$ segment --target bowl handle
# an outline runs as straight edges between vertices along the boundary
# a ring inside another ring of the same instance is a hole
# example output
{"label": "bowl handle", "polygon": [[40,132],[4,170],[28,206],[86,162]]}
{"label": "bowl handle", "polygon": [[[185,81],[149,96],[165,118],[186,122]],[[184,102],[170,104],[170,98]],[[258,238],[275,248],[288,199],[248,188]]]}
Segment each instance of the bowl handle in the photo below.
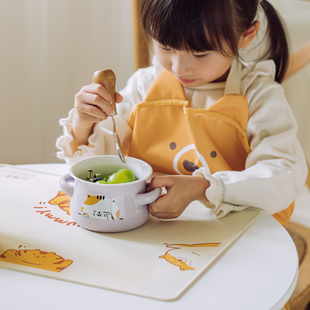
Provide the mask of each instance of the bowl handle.
{"label": "bowl handle", "polygon": [[136,195],[135,198],[135,202],[137,206],[139,206],[152,203],[153,202],[158,199],[161,195],[161,188],[155,188],[155,189],[149,192],[144,193]]}
{"label": "bowl handle", "polygon": [[73,196],[74,188],[73,186],[69,184],[69,182],[73,182],[75,181],[73,177],[69,174],[67,174],[63,176],[60,181],[60,187],[62,191],[71,197]]}

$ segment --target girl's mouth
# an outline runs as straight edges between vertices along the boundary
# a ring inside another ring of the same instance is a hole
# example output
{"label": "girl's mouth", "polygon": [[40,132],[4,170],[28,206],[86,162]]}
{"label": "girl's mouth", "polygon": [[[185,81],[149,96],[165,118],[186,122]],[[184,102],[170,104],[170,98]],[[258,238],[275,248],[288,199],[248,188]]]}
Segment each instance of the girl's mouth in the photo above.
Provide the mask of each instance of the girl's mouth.
{"label": "girl's mouth", "polygon": [[178,77],[177,78],[179,81],[180,82],[183,84],[190,84],[196,81],[198,79],[182,79]]}

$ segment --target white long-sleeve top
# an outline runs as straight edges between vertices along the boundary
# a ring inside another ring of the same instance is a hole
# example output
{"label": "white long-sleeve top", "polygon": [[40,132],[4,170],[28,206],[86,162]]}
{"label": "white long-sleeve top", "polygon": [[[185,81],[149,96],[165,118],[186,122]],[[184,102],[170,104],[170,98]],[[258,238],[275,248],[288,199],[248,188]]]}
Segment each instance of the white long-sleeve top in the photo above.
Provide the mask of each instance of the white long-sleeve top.
{"label": "white long-sleeve top", "polygon": [[[247,135],[251,151],[246,160],[246,166],[244,171],[219,171],[211,175],[207,169],[201,168],[194,173],[201,174],[209,180],[211,185],[206,191],[206,200],[202,202],[211,209],[211,213],[218,217],[222,217],[231,211],[241,210],[248,206],[264,209],[271,214],[284,210],[297,198],[303,188],[307,175],[307,167],[301,147],[296,137],[297,125],[291,110],[285,98],[283,88],[274,81],[275,71],[275,64],[271,59],[256,63],[244,64],[241,74],[241,85],[240,94],[247,98],[249,105],[249,120],[247,128]],[[88,138],[88,145],[81,145],[75,154],[71,154],[70,142],[72,141],[71,128],[74,109],[69,112],[69,118],[59,120],[64,129],[64,134],[58,138],[56,145],[60,150],[57,154],[60,159],[64,159],[69,165],[80,159],[97,155],[110,154],[116,154],[115,146],[113,138],[111,121],[107,120],[95,125],[92,135]],[[163,69],[155,59],[151,67],[139,70],[132,75],[125,88],[121,91],[124,101],[118,105],[117,128],[121,140],[127,139],[131,134],[131,129],[127,124],[131,110],[137,103],[143,102],[148,89],[158,75]],[[191,108],[205,109],[223,96],[226,82],[218,83],[211,83],[195,88],[185,88],[186,97],[190,104]]]}

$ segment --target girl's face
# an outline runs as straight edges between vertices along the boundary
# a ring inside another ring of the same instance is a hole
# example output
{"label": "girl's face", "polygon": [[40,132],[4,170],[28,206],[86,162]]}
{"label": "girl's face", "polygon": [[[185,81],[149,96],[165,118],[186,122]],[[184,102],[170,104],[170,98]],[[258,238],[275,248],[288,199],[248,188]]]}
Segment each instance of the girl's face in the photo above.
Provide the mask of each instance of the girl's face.
{"label": "girl's face", "polygon": [[234,59],[234,55],[228,56],[223,56],[222,54],[212,51],[193,53],[183,50],[175,50],[165,46],[163,46],[155,40],[153,39],[154,51],[158,61],[165,69],[174,74],[175,77],[186,87],[197,87],[208,83],[225,81],[228,75],[232,63]]}

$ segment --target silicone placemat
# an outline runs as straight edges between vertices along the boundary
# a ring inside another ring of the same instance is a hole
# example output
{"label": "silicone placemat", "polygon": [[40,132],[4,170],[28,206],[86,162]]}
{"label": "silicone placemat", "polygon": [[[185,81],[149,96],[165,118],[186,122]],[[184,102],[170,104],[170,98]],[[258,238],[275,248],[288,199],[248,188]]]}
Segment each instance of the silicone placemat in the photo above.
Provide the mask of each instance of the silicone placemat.
{"label": "silicone placemat", "polygon": [[261,214],[260,210],[252,208],[240,212],[232,213],[221,219],[215,219],[203,205],[194,201],[177,220],[161,220],[151,217],[141,228],[121,233],[99,233],[88,231],[78,226],[70,216],[70,198],[58,189],[61,176],[22,169],[11,166],[2,166],[0,170],[0,267],[73,282],[166,301],[178,299],[242,234]]}

